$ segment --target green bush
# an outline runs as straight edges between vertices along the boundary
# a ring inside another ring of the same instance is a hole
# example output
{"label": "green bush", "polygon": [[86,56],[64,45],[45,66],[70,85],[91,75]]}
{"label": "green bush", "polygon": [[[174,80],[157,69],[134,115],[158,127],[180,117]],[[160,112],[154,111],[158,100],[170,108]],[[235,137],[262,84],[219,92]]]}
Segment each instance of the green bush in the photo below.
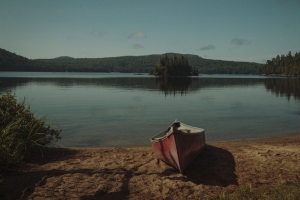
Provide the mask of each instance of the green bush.
{"label": "green bush", "polygon": [[33,113],[30,112],[30,106],[25,107],[25,99],[20,103],[18,103],[15,97],[11,92],[8,92],[0,97],[0,171],[12,167],[16,166],[34,153],[41,152],[43,148],[52,144],[57,141],[60,137],[60,130],[55,130],[50,127],[45,125],[45,117],[40,118],[36,118]]}

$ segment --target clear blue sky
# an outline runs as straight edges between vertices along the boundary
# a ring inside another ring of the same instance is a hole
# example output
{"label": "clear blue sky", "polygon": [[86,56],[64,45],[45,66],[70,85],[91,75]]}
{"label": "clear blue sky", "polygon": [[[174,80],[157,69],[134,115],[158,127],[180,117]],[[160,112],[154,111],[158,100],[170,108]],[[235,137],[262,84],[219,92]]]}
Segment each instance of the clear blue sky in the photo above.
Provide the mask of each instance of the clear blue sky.
{"label": "clear blue sky", "polygon": [[282,54],[300,52],[300,0],[162,0],[106,0],[85,1],[79,0],[0,0],[0,47],[7,50],[31,59],[44,58],[52,58],[60,56],[69,56],[77,58],[95,58],[131,55],[140,55],[159,54],[170,52],[199,55],[204,58],[224,60],[243,61],[265,63],[266,60]]}

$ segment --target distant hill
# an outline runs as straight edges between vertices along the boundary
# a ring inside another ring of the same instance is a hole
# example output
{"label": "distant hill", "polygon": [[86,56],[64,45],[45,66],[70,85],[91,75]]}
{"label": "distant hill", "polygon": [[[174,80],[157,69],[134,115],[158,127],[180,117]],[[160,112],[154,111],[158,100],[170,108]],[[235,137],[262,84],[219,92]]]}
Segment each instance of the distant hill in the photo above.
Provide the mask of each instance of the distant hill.
{"label": "distant hill", "polygon": [[26,58],[15,54],[0,48],[0,71],[17,71],[21,68],[26,68],[32,65],[30,60]]}
{"label": "distant hill", "polygon": [[[56,71],[83,72],[114,72],[147,73],[152,70],[161,57],[166,55],[165,54],[159,55],[158,54],[141,56],[126,56],[102,58],[74,58],[66,56],[63,56],[52,59],[42,59],[30,60],[26,58],[7,51],[0,48],[0,71],[48,71],[52,72]],[[216,74],[259,74],[259,68],[263,66],[262,64],[246,62],[240,62],[228,61],[205,59],[196,55],[185,54],[189,61],[189,62],[193,67],[198,68],[199,73]],[[180,55],[175,53],[168,53],[168,55]]]}
{"label": "distant hill", "polygon": [[61,56],[53,59],[56,60],[70,60],[75,59],[73,57],[65,56]]}

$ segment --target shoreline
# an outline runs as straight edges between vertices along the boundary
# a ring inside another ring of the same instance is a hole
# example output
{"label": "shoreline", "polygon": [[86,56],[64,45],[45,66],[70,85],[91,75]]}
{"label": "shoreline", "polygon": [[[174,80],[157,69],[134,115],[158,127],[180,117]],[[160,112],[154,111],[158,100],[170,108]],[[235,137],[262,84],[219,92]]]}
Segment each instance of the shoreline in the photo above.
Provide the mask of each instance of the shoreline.
{"label": "shoreline", "polygon": [[226,192],[230,193],[236,190],[251,185],[252,190],[259,190],[263,191],[269,188],[278,186],[286,182],[300,182],[300,134],[291,134],[293,135],[258,139],[221,142],[208,142],[204,149],[194,161],[188,166],[183,174],[163,162],[158,162],[152,151],[151,145],[147,146],[113,147],[71,148],[52,149],[42,159],[37,159],[23,165],[18,169],[2,175],[0,178],[4,180],[0,185],[0,198],[7,199],[187,199],[205,199],[219,193]]}
{"label": "shoreline", "polygon": [[[107,146],[79,146],[55,147],[53,148],[71,149],[83,149],[100,148],[139,148],[148,147],[152,148],[150,140],[149,139],[149,144],[141,145],[125,145]],[[290,134],[279,136],[275,136],[256,138],[240,139],[224,140],[220,141],[216,141],[206,142],[206,144],[212,144],[225,143],[234,142],[247,141],[258,140],[278,138],[294,136],[295,135],[300,135],[300,133],[290,133]]]}

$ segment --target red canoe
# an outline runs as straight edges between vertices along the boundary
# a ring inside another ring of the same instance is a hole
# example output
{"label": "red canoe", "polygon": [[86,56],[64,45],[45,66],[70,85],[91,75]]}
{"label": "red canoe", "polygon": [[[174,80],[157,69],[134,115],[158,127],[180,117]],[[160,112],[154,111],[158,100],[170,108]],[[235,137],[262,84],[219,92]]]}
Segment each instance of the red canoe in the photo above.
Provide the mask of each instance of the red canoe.
{"label": "red canoe", "polygon": [[189,163],[196,158],[205,145],[205,130],[200,128],[190,126],[176,120],[171,126],[162,132],[156,135],[150,139],[154,152],[159,159],[172,166],[178,169],[182,174]]}

